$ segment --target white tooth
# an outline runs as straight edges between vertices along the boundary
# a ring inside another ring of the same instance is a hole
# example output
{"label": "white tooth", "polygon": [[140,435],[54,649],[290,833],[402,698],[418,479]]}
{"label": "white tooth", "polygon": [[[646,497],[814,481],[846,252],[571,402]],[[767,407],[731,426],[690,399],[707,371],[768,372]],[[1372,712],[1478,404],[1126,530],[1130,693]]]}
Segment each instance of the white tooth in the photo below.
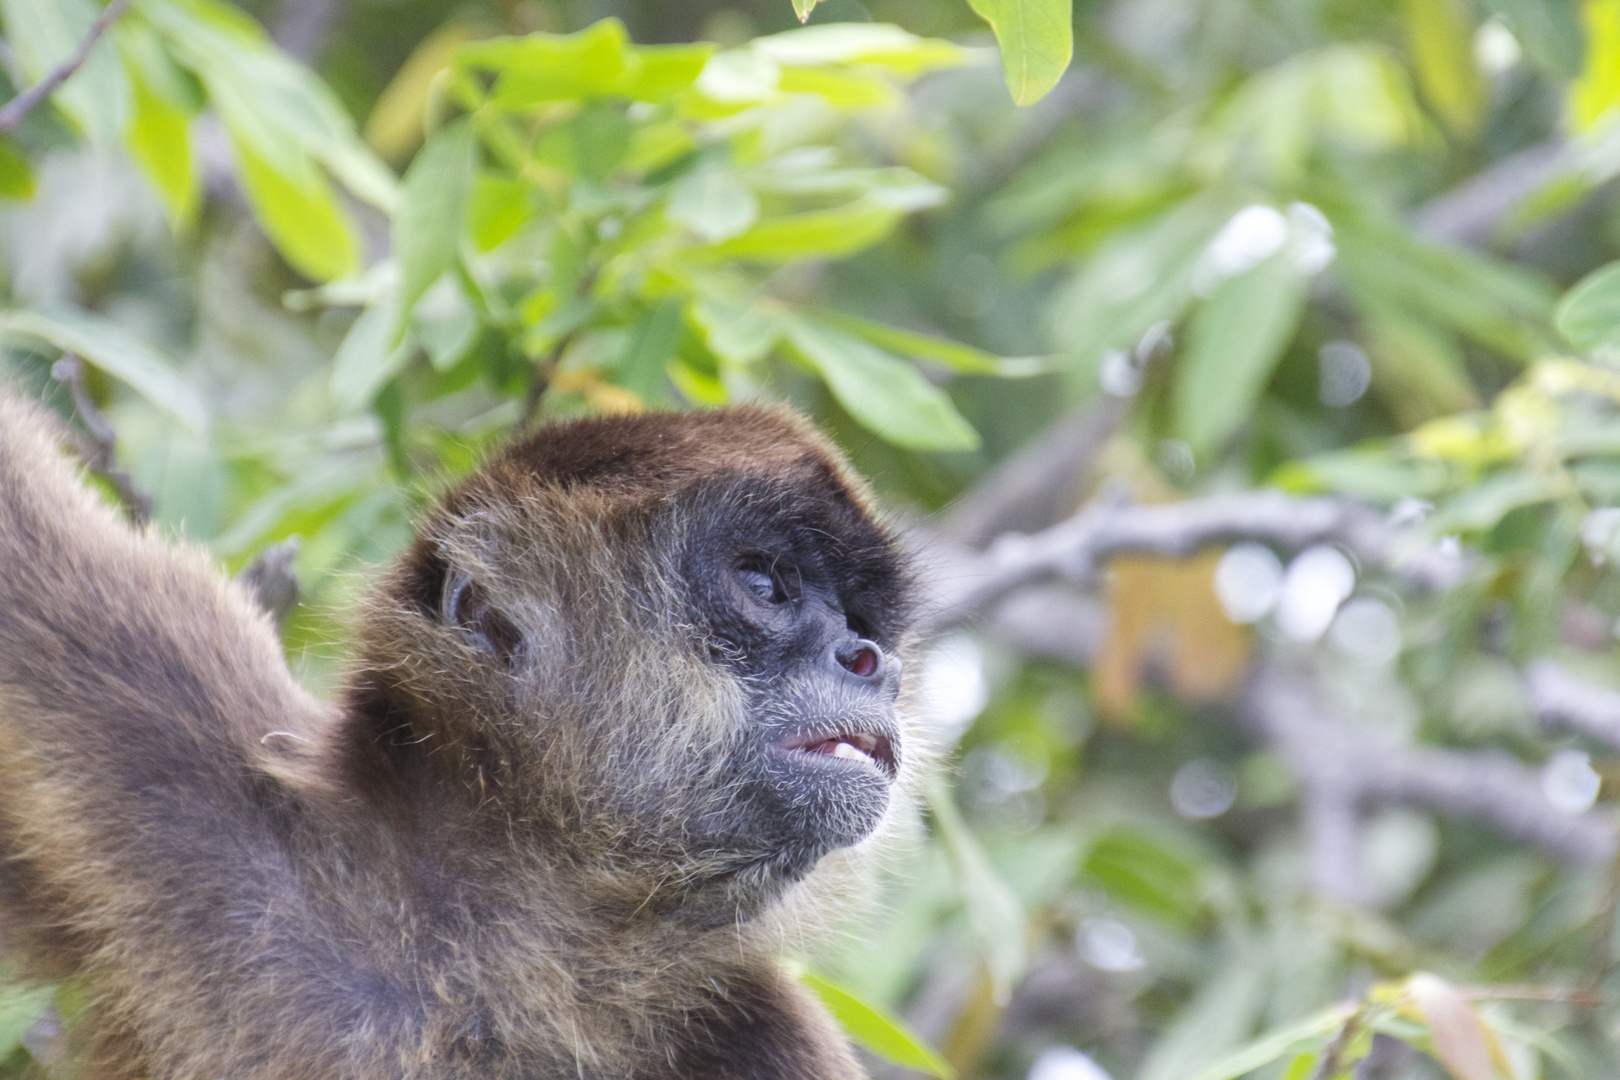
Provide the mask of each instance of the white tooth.
{"label": "white tooth", "polygon": [[832,752],[832,756],[849,760],[858,760],[875,765],[873,759],[866,753],[846,742],[840,741],[835,746]]}

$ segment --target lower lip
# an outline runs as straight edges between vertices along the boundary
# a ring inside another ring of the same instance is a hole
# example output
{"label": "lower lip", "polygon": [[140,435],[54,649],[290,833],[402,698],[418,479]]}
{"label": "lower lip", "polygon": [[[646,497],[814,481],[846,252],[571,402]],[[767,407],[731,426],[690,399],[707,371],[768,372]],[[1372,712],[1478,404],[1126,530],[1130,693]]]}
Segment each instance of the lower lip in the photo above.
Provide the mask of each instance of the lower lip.
{"label": "lower lip", "polygon": [[[811,749],[807,746],[791,746],[778,744],[774,747],[779,751],[808,759],[816,759],[834,762],[847,763],[873,769],[886,780],[892,779],[891,770],[876,758],[845,742],[839,742],[838,746],[849,747],[843,754],[827,750]],[[824,743],[816,743],[809,746],[818,746]]]}

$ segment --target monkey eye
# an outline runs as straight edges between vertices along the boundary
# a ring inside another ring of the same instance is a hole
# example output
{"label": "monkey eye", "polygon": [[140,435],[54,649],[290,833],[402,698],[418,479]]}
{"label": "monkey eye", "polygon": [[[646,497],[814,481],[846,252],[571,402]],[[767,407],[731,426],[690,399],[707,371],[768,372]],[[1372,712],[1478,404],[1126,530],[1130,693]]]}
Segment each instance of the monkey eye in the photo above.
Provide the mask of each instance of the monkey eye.
{"label": "monkey eye", "polygon": [[797,598],[799,591],[797,570],[764,556],[751,556],[744,559],[735,570],[736,579],[742,587],[761,602],[776,605],[786,603]]}

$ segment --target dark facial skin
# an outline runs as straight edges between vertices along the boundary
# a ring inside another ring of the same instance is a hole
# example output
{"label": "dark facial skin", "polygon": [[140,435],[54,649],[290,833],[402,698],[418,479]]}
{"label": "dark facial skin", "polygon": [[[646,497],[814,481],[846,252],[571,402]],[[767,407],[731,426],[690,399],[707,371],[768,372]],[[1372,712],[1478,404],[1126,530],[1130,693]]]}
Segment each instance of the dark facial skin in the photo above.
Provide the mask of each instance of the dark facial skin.
{"label": "dark facial skin", "polygon": [[903,749],[894,709],[902,669],[889,619],[859,587],[834,522],[808,520],[773,501],[751,499],[694,536],[686,558],[712,638],[714,658],[741,675],[751,696],[753,725],[734,756],[742,798],[741,833],[728,839],[741,850],[757,853],[774,876],[797,879],[828,851],[858,843],[876,827],[886,810]]}

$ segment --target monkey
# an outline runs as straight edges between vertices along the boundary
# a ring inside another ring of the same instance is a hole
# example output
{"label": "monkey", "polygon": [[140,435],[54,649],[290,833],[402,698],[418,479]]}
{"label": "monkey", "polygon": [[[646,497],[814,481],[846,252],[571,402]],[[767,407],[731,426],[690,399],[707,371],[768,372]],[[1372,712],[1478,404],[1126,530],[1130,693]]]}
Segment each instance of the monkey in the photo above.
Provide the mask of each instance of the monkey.
{"label": "monkey", "polygon": [[61,426],[41,407],[0,389],[0,943],[26,978],[74,986],[80,1072],[107,1080],[395,1080],[857,1080],[866,1073],[830,1014],[781,964],[784,943],[828,908],[901,816],[924,752],[898,691],[918,590],[898,538],[840,452],[795,411],[763,405],[556,421],[510,443],[433,503],[357,608],[352,659],[333,702],[316,698],[292,677],[268,615],[201,550],[131,526],[87,488],[61,450]]}

